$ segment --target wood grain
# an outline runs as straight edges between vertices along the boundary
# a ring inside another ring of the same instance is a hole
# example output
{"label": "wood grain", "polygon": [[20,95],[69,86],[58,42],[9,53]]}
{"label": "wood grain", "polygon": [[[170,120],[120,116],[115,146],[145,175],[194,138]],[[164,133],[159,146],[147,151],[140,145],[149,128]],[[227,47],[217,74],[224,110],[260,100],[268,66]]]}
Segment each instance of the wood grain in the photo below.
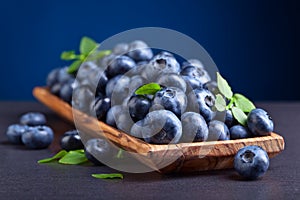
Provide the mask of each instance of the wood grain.
{"label": "wood grain", "polygon": [[137,158],[142,162],[153,169],[162,173],[184,172],[188,172],[210,170],[232,168],[234,156],[240,148],[249,145],[258,145],[265,149],[270,157],[274,157],[282,151],[284,150],[284,138],[274,132],[269,136],[235,140],[221,141],[202,142],[159,145],[149,144],[137,138],[135,138],[100,121],[95,118],[74,109],[68,104],[52,94],[45,87],[35,87],[32,94],[41,102],[65,119],[76,124],[76,127],[85,131],[91,135],[91,137],[104,136],[124,149],[131,152],[138,153]]}

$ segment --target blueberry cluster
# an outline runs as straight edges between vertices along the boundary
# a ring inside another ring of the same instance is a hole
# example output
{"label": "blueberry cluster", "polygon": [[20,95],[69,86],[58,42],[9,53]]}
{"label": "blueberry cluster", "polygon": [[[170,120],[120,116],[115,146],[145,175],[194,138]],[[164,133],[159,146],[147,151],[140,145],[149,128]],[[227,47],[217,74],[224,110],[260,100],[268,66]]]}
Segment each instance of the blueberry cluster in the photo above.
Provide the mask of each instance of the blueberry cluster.
{"label": "blueberry cluster", "polygon": [[20,120],[20,124],[14,124],[9,126],[6,132],[7,137],[9,141],[13,144],[23,144],[27,147],[31,149],[41,149],[46,148],[52,143],[54,136],[53,132],[51,128],[45,125],[46,123],[46,119],[44,115],[40,113],[33,112],[29,112],[21,116]]}
{"label": "blueberry cluster", "polygon": [[[217,112],[214,108],[218,87],[216,82],[212,80],[202,63],[196,59],[192,59],[178,63],[178,56],[165,51],[156,53],[145,42],[137,40],[130,43],[120,43],[113,48],[111,54],[97,60],[89,60],[83,63],[78,71],[74,74],[68,74],[67,68],[55,69],[48,75],[47,82],[51,92],[67,102],[71,103],[74,108],[97,117],[98,119],[131,135],[150,143],[163,144],[185,142],[194,142],[237,139],[268,135],[273,129],[273,121],[263,109],[254,109],[248,115],[247,126],[238,125],[230,109],[222,113]],[[152,83],[156,83],[159,89],[141,94],[136,93],[139,88]]]}

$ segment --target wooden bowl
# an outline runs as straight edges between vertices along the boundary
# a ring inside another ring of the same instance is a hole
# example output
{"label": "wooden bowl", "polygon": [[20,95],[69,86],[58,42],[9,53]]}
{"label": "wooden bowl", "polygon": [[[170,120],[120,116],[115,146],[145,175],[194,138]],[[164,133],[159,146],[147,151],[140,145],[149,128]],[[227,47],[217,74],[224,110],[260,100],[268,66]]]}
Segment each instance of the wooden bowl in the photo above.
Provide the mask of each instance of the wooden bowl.
{"label": "wooden bowl", "polygon": [[271,158],[275,156],[284,150],[284,138],[274,132],[269,136],[257,137],[253,138],[233,140],[204,142],[185,143],[161,145],[149,144],[137,138],[131,136],[104,123],[93,117],[87,115],[77,110],[71,108],[71,106],[49,92],[47,88],[43,87],[35,87],[32,94],[41,102],[65,119],[73,123],[75,119],[80,125],[80,129],[95,135],[95,136],[100,135],[105,137],[127,151],[134,152],[138,160],[155,170],[162,173],[183,172],[201,171],[208,170],[225,169],[233,167],[233,160],[235,155],[240,148],[249,145],[257,145],[265,149],[268,154]]}

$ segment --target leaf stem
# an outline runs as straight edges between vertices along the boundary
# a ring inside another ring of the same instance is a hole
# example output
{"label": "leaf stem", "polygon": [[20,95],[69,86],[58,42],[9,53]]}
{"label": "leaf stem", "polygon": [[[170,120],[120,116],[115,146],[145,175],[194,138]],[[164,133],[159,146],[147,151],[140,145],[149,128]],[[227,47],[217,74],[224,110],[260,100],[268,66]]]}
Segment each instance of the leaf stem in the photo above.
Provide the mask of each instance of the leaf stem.
{"label": "leaf stem", "polygon": [[229,104],[226,106],[226,110],[227,110],[231,109],[234,103],[234,99],[233,96],[230,100]]}

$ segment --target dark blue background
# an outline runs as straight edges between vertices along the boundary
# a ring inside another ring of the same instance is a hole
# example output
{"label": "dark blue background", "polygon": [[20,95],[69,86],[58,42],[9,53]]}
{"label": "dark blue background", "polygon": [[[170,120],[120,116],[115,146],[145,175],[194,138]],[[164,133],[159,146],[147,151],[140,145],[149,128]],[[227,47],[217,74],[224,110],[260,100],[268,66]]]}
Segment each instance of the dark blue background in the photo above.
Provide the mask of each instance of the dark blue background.
{"label": "dark blue background", "polygon": [[1,3],[0,17],[1,29],[0,38],[1,42],[0,55],[1,59],[0,86],[0,100],[32,100],[31,89],[37,85],[44,85],[47,73],[53,68],[66,64],[59,59],[62,50],[77,49],[80,38],[85,35],[93,38],[99,42],[117,33],[134,28],[148,26],[164,27],[176,30],[188,35],[200,43],[208,52],[214,60],[223,75],[228,79],[234,90],[244,94],[254,100],[300,100],[300,92],[296,91],[299,73],[299,62],[296,58],[299,53],[299,8],[294,1],[177,1],[102,1],[98,0],[90,1],[70,1],[10,0]]}

